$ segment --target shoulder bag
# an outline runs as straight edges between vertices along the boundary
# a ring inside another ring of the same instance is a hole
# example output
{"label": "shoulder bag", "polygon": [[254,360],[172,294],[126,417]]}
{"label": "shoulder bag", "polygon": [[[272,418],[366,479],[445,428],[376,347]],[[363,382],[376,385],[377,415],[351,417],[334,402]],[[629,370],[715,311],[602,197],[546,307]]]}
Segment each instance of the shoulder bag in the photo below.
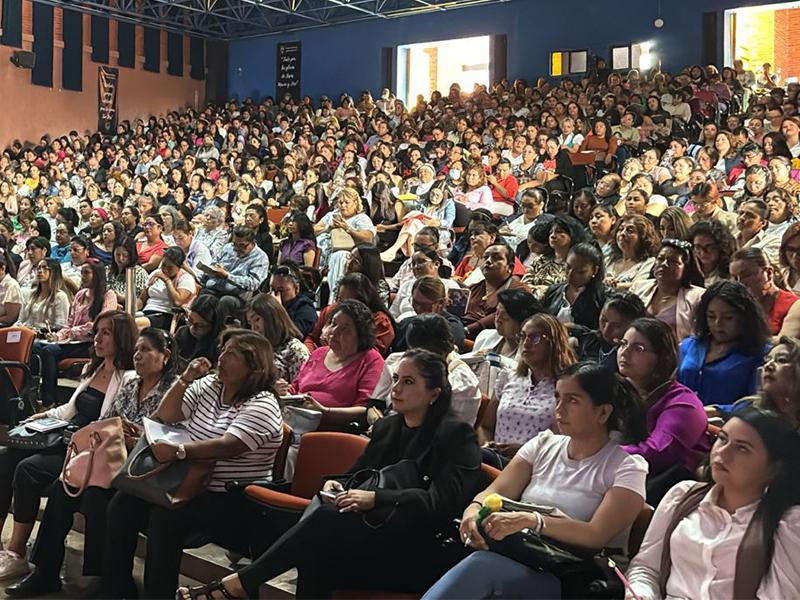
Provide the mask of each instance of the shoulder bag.
{"label": "shoulder bag", "polygon": [[123,464],[127,456],[121,417],[114,417],[91,423],[75,432],[69,442],[60,478],[66,494],[74,498],[82,494],[87,487],[110,488],[112,480]]}
{"label": "shoulder bag", "polygon": [[216,461],[211,459],[201,460],[178,460],[167,463],[161,463],[155,458],[145,435],[142,434],[112,482],[113,487],[123,492],[140,498],[152,504],[170,509],[181,507],[205,490],[213,472]]}

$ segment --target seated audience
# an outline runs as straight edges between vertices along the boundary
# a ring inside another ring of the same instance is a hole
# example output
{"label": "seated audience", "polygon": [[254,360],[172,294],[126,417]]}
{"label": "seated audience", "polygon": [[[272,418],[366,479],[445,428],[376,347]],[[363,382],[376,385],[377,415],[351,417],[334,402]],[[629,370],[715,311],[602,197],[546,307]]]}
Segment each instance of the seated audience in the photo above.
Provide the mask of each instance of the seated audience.
{"label": "seated audience", "polygon": [[629,290],[640,297],[646,307],[648,315],[664,322],[671,327],[679,341],[692,334],[692,322],[696,308],[705,290],[701,287],[703,280],[692,252],[691,243],[682,240],[665,238],[661,242],[661,247],[656,257],[653,269],[653,278],[633,283]]}
{"label": "seated audience", "polygon": [[255,231],[243,226],[236,226],[233,230],[232,241],[226,244],[217,256],[217,262],[204,269],[199,281],[202,285],[201,294],[210,294],[219,298],[218,315],[222,322],[238,313],[244,306],[247,295],[255,292],[267,277],[269,270],[269,259],[262,249],[255,244]]}
{"label": "seated audience", "polygon": [[[387,354],[389,349],[396,338],[394,321],[378,296],[376,291],[371,282],[362,273],[350,273],[343,278],[339,287],[337,301],[348,300],[357,300],[368,307],[372,314],[375,348],[383,355]],[[313,352],[316,348],[326,345],[324,338],[324,332],[336,303],[332,303],[323,308],[315,325],[304,341],[309,350]]]}
{"label": "seated audience", "polygon": [[542,303],[546,310],[565,324],[573,323],[592,329],[597,329],[599,315],[604,303],[608,291],[604,283],[604,267],[602,253],[592,244],[584,242],[572,246],[566,258],[566,282],[551,285],[544,294]]}
{"label": "seated audience", "polygon": [[203,357],[215,364],[218,354],[218,336],[222,328],[217,312],[219,301],[216,297],[208,295],[203,295],[195,297],[187,312],[185,324],[178,328],[174,335],[179,355],[187,363],[196,358]]}
{"label": "seated audience", "polygon": [[606,273],[606,284],[610,287],[622,291],[629,289],[635,281],[647,280],[655,263],[655,257],[659,250],[659,241],[654,227],[650,220],[640,215],[629,215],[618,219],[613,236],[614,244]]}
{"label": "seated audience", "polygon": [[347,427],[351,421],[358,420],[364,416],[366,402],[378,382],[384,361],[375,347],[376,342],[372,315],[369,308],[358,300],[343,300],[332,307],[325,326],[325,345],[314,350],[288,388],[289,394],[303,394],[305,407],[322,413],[321,428],[326,429],[341,429]]}
{"label": "seated audience", "polygon": [[411,290],[411,312],[405,313],[406,317],[397,324],[396,335],[392,347],[393,352],[400,352],[407,349],[406,334],[413,316],[432,313],[441,315],[446,321],[455,345],[459,352],[464,351],[465,341],[465,330],[463,324],[459,318],[447,311],[448,301],[444,280],[437,277],[423,276],[413,282]]}
{"label": "seated audience", "polygon": [[484,461],[499,468],[504,467],[514,456],[522,445],[533,438],[540,432],[551,428],[555,423],[554,410],[555,404],[554,387],[556,378],[570,365],[575,362],[575,356],[569,344],[565,327],[551,315],[542,313],[534,315],[524,323],[520,333],[517,364],[514,369],[504,369],[497,376],[494,393],[478,429],[479,440],[484,446]]}
{"label": "seated audience", "polygon": [[[478,413],[481,397],[477,377],[465,362],[461,360],[455,350],[455,344],[447,322],[441,315],[434,313],[425,313],[408,319],[406,338],[406,346],[408,350],[417,349],[425,349],[442,357],[448,366],[448,379],[451,389],[451,406],[453,414],[459,419],[474,427]],[[380,378],[370,398],[384,401],[386,409],[392,409],[391,392],[398,366],[405,352],[393,352],[385,360]],[[371,423],[369,411],[367,417]]]}
{"label": "seated audience", "polygon": [[743,285],[732,281],[720,281],[707,289],[695,310],[694,334],[680,342],[680,363],[678,367],[677,380],[696,392],[711,416],[727,413],[740,398],[754,394],[758,384],[758,371],[769,348],[768,343],[770,335],[762,309]]}
{"label": "seated audience", "polygon": [[108,267],[107,278],[109,287],[114,293],[121,308],[132,308],[126,306],[126,273],[127,269],[133,269],[134,293],[134,298],[141,294],[148,284],[148,275],[142,266],[138,264],[138,257],[135,240],[126,236],[114,249],[114,260]]}
{"label": "seated audience", "polygon": [[283,265],[274,268],[270,281],[270,291],[280,302],[297,328],[304,337],[310,334],[318,320],[318,316],[311,296],[306,292],[302,290],[300,276],[297,270],[289,265]]}
{"label": "seated audience", "polygon": [[[405,460],[419,461],[425,473],[431,473],[428,488],[369,491],[355,489],[345,490],[339,480],[326,481],[322,490],[336,495],[335,500],[323,499],[322,504],[293,527],[250,565],[218,582],[194,589],[180,588],[177,596],[183,600],[212,595],[239,597],[257,597],[260,584],[292,568],[298,568],[297,598],[322,598],[343,587],[421,594],[456,561],[443,547],[436,534],[450,530],[454,518],[462,511],[480,484],[480,454],[472,427],[456,419],[450,412],[451,395],[446,365],[442,359],[427,350],[410,350],[399,364],[391,395],[394,414],[377,422],[365,452],[348,471],[351,475],[364,469],[381,469]],[[341,552],[342,539],[348,540],[352,548],[346,553]],[[403,563],[403,570],[386,567]]]}
{"label": "seated audience", "polygon": [[294,381],[301,367],[308,359],[310,352],[302,342],[303,336],[292,321],[279,300],[274,296],[261,293],[248,302],[246,309],[246,318],[248,326],[254,331],[264,336],[273,347],[275,374],[276,380]]}
{"label": "seated audience", "polygon": [[82,285],[69,307],[69,312],[65,326],[54,333],[49,333],[44,340],[35,340],[31,352],[39,360],[41,383],[41,398],[43,406],[49,406],[57,401],[57,386],[58,364],[61,360],[69,358],[89,358],[95,319],[102,313],[118,310],[115,294],[107,288],[104,265],[97,263],[86,263],[82,270]]}
{"label": "seated audience", "polygon": [[796,337],[800,336],[800,304],[796,295],[776,285],[775,278],[775,269],[762,250],[755,248],[746,248],[737,251],[732,257],[730,268],[732,278],[745,286],[762,307],[766,316],[769,329],[773,336],[782,336],[787,335]]}
{"label": "seated audience", "polygon": [[695,393],[675,379],[678,362],[678,348],[674,333],[666,323],[652,318],[641,318],[633,322],[620,342],[617,354],[619,372],[631,382],[645,401],[648,437],[638,444],[623,446],[628,453],[642,455],[649,464],[647,491],[647,502],[654,506],[674,483],[691,477],[707,452],[710,444],[706,432],[707,420],[702,403]]}
{"label": "seated audience", "polygon": [[[462,598],[518,597],[533,598],[583,597],[587,590],[567,592],[574,584],[569,577],[561,579],[546,570],[536,570],[492,550],[505,538],[526,529],[543,534],[553,543],[583,550],[588,556],[603,547],[625,548],[627,533],[644,505],[647,465],[641,457],[625,454],[618,443],[635,443],[645,436],[644,418],[637,392],[618,375],[599,365],[582,363],[565,368],[556,381],[555,415],[560,433],[544,431],[526,442],[502,473],[483,491],[477,495],[463,513],[459,529],[460,542],[477,550],[446,574],[423,596],[423,600]],[[491,494],[553,509],[555,513],[506,511],[496,512],[481,520],[478,515],[482,502]]]}
{"label": "seated audience", "polygon": [[461,289],[460,285],[452,279],[440,277],[443,261],[439,254],[430,249],[414,250],[411,260],[413,279],[406,280],[400,286],[389,309],[392,316],[398,320],[402,320],[403,315],[410,315],[414,313],[412,291],[416,282],[423,277],[429,277],[439,279],[443,285],[446,292],[452,289]]}
{"label": "seated audience", "polygon": [[10,271],[14,269],[13,262],[4,255],[0,254],[0,324],[4,326],[11,325],[16,322],[19,316],[22,304],[22,296],[19,284]]}
{"label": "seated audience", "polygon": [[[13,502],[14,525],[11,539],[4,550],[0,550],[0,576],[4,579],[27,574],[29,570],[26,545],[36,522],[41,498],[52,484],[57,481],[62,469],[67,446],[62,445],[48,451],[39,451],[0,447],[0,514],[4,523]],[[132,367],[132,357],[136,336],[136,328],[132,318],[125,313],[114,311],[100,314],[94,323],[92,332],[93,342],[90,362],[83,370],[80,382],[68,403],[34,415],[30,419],[36,420],[48,417],[65,420],[76,430],[96,420],[111,406],[124,377]]]}
{"label": "seated audience", "polygon": [[[525,274],[523,280],[532,290],[537,297],[541,297],[546,291],[550,285],[563,282],[566,278],[566,262],[569,251],[573,246],[584,241],[586,234],[585,230],[579,221],[570,217],[556,216],[553,220],[548,222],[549,231],[547,245],[539,255],[532,261]],[[538,235],[538,226],[530,231],[534,236]]]}
{"label": "seated audience", "polygon": [[737,248],[735,239],[720,221],[704,219],[696,222],[688,231],[687,239],[692,245],[695,258],[704,279],[704,287],[708,288],[713,284],[721,280],[730,278],[729,268],[731,257]]}
{"label": "seated audience", "polygon": [[167,242],[162,238],[163,228],[163,220],[160,215],[155,214],[146,216],[143,223],[144,231],[144,239],[137,241],[137,251],[139,264],[149,273],[157,269],[161,262],[164,252],[168,246]]}
{"label": "seated audience", "polygon": [[463,321],[465,325],[467,338],[474,339],[484,329],[492,326],[494,322],[494,312],[497,307],[497,293],[505,289],[521,288],[528,289],[513,272],[515,256],[511,248],[503,243],[496,243],[486,248],[484,254],[481,269],[484,278],[470,287]]}
{"label": "seated audience", "polygon": [[[673,486],[658,506],[636,557],[632,560],[626,573],[634,594],[641,598],[670,597],[696,597],[699,589],[704,588],[717,597],[785,598],[793,596],[800,582],[793,558],[800,512],[796,506],[800,500],[797,473],[800,466],[797,433],[794,427],[773,412],[749,409],[736,414],[724,425],[711,451],[707,482],[684,481]],[[721,521],[727,522],[724,543],[719,543],[719,525]],[[713,564],[698,558],[713,547]]]}
{"label": "seated audience", "polygon": [[39,262],[36,268],[37,282],[28,298],[23,300],[18,322],[17,324],[35,330],[42,335],[50,334],[59,330],[67,325],[70,303],[70,298],[64,287],[60,264],[56,259],[46,258]]}
{"label": "seated audience", "polygon": [[147,287],[140,293],[137,304],[147,320],[145,327],[153,326],[169,332],[173,319],[173,310],[178,309],[183,309],[189,305],[196,294],[196,282],[193,276],[182,268],[186,261],[185,253],[177,246],[171,246],[165,249],[160,266],[150,276]]}
{"label": "seated audience", "polygon": [[279,247],[278,264],[291,263],[300,266],[314,266],[317,244],[312,221],[302,212],[295,211],[289,214],[285,222],[288,236],[282,240]]}
{"label": "seated audience", "polygon": [[[79,512],[84,516],[83,576],[102,576],[104,567],[104,550],[107,528],[106,510],[115,490],[90,486],[77,496],[67,493],[63,485],[57,484],[51,487],[47,503],[38,531],[31,558],[35,567],[26,578],[5,590],[8,596],[15,598],[32,598],[60,590],[62,585],[59,575],[65,554],[67,536],[72,526],[74,514]],[[180,360],[172,338],[163,330],[148,328],[140,333],[133,349],[133,364],[136,372],[126,372],[112,402],[101,414],[101,418],[119,417],[123,419],[126,446],[131,450],[142,430],[142,419],[152,415],[176,378],[176,370]]]}
{"label": "seated audience", "polygon": [[386,280],[383,264],[377,247],[371,244],[357,244],[350,252],[346,270],[346,274],[355,273],[360,273],[367,277],[375,288],[382,302],[388,306],[389,304],[389,286]]}
{"label": "seated audience", "polygon": [[185,264],[181,266],[198,280],[203,274],[199,267],[200,264],[209,266],[213,263],[210,251],[203,243],[199,241],[195,235],[195,227],[190,221],[179,221],[174,225],[173,236],[175,243],[185,254]]}
{"label": "seated audience", "polygon": [[21,288],[23,300],[27,300],[37,285],[38,279],[37,267],[49,256],[50,250],[50,246],[49,241],[42,237],[31,237],[25,244],[25,251],[26,259],[22,261],[17,272],[16,278]]}

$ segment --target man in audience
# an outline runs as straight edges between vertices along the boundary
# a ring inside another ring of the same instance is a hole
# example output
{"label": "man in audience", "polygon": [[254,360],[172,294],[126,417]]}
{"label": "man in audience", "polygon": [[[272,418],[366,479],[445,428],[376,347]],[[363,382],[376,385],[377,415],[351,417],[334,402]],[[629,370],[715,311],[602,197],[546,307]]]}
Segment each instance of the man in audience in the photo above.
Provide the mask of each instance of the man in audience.
{"label": "man in audience", "polygon": [[267,277],[269,270],[269,258],[255,243],[255,233],[252,229],[242,226],[236,226],[233,231],[232,241],[225,245],[219,255],[215,264],[197,267],[204,272],[200,279],[202,286],[201,293],[210,293],[220,298],[218,311],[223,322],[229,317],[233,317],[243,308],[246,301],[259,287]]}

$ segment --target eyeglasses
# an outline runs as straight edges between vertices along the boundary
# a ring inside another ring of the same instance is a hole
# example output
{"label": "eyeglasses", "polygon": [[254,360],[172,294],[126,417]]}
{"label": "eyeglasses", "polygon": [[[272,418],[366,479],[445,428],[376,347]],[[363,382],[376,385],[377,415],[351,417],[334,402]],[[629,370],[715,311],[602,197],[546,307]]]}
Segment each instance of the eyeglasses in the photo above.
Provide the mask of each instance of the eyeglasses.
{"label": "eyeglasses", "polygon": [[159,224],[153,221],[145,221],[143,225],[145,227],[153,227],[158,225]]}
{"label": "eyeglasses", "polygon": [[233,242],[233,245],[234,249],[243,251],[248,249],[250,246],[252,242]]}
{"label": "eyeglasses", "polygon": [[433,249],[433,246],[431,245],[416,243],[415,242],[412,246],[415,252],[424,251],[428,250]]}
{"label": "eyeglasses", "polygon": [[631,343],[624,339],[620,339],[616,341],[619,350],[624,351],[630,347],[632,351],[636,354],[642,354],[648,352],[655,352],[648,348],[643,344],[639,343]]}
{"label": "eyeglasses", "polygon": [[527,334],[522,331],[517,337],[518,343],[523,345],[529,342],[533,345],[537,345],[541,343],[545,339],[548,337],[546,334],[540,333]]}
{"label": "eyeglasses", "polygon": [[44,265],[40,265],[36,267],[36,271],[39,272],[46,272],[51,270],[50,267]]}

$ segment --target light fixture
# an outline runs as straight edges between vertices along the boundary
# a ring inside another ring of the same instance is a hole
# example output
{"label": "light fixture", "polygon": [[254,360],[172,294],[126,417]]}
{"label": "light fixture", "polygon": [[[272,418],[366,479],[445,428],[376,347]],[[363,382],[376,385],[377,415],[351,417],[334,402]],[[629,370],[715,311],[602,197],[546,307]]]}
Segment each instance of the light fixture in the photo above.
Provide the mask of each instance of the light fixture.
{"label": "light fixture", "polygon": [[654,20],[653,25],[657,28],[661,29],[664,25],[664,20],[660,17],[658,17]]}

